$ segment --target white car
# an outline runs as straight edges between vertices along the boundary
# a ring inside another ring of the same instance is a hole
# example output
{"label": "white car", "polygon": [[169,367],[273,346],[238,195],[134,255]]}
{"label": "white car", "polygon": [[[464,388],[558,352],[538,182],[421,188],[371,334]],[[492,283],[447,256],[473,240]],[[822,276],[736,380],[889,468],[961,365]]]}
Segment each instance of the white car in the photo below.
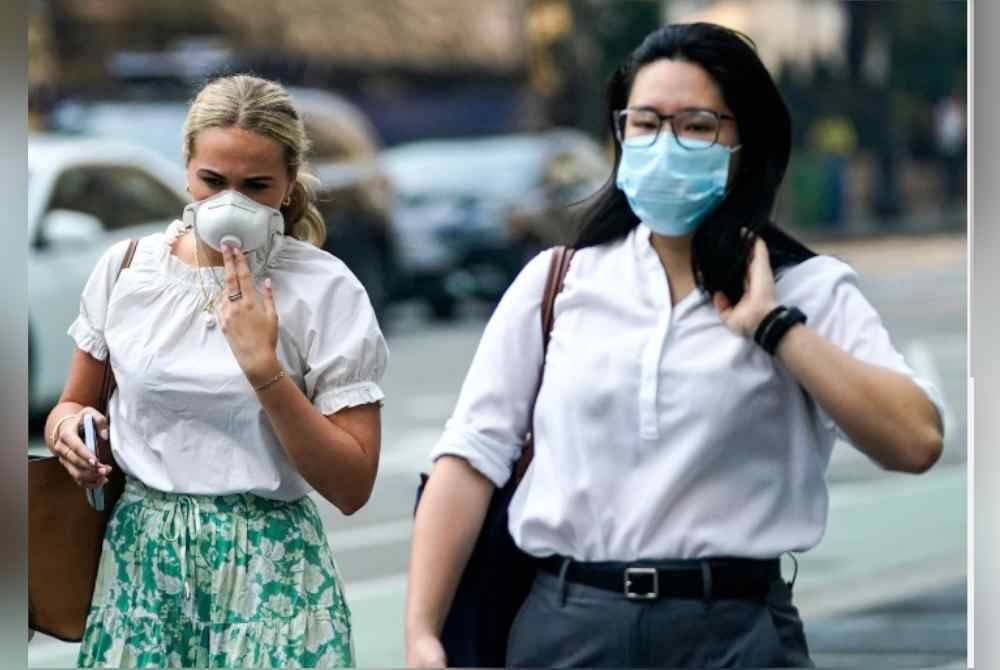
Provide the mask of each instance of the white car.
{"label": "white car", "polygon": [[74,346],[66,331],[78,314],[81,292],[98,259],[116,240],[136,238],[164,229],[169,222],[178,217],[190,199],[185,190],[185,175],[183,169],[157,153],[141,146],[105,140],[43,134],[28,136],[29,413],[36,419],[46,414],[58,398],[65,383]]}

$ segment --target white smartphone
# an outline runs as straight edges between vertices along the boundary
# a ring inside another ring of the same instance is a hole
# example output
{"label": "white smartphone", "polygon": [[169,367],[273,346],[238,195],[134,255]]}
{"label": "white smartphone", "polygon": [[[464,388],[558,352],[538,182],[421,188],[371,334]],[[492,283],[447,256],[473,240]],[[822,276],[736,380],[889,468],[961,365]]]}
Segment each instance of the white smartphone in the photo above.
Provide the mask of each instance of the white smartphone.
{"label": "white smartphone", "polygon": [[[97,452],[97,436],[95,423],[92,415],[86,414],[84,417],[84,439],[86,447],[96,458]],[[85,489],[88,501],[95,510],[99,512],[104,512],[104,500],[103,487],[93,489],[89,488]]]}

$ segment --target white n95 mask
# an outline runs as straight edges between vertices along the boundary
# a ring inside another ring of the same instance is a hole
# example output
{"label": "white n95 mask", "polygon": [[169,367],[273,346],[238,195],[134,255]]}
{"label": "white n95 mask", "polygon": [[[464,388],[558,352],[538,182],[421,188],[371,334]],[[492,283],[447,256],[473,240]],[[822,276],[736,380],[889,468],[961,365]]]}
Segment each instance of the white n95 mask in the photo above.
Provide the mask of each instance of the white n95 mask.
{"label": "white n95 mask", "polygon": [[184,208],[183,219],[186,226],[192,226],[199,238],[214,249],[221,252],[223,245],[229,245],[247,252],[269,245],[273,235],[284,233],[284,220],[280,211],[259,203],[234,190],[226,190],[206,199],[189,204]]}

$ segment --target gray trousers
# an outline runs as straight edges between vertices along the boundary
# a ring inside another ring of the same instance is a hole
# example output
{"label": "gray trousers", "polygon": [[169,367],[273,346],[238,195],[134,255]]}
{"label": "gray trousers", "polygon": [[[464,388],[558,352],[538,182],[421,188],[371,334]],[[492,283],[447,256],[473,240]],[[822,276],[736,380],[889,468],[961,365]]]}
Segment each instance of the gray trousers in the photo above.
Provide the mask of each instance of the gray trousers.
{"label": "gray trousers", "polygon": [[664,598],[656,601],[632,601],[620,594],[568,581],[545,572],[538,573],[530,593],[514,621],[508,643],[507,658],[508,667],[672,667],[676,668],[767,667],[813,667],[798,612],[792,603],[790,587],[781,579],[773,581],[766,601]]}

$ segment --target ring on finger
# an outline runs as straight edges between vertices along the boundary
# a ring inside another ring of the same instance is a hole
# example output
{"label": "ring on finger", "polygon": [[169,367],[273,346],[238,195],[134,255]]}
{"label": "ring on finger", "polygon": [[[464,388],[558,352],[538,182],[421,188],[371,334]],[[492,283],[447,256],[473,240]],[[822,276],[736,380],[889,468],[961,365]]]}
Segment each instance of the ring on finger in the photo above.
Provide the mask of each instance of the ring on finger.
{"label": "ring on finger", "polygon": [[237,290],[237,291],[228,295],[227,297],[229,301],[235,301],[241,299],[243,294],[240,290]]}

